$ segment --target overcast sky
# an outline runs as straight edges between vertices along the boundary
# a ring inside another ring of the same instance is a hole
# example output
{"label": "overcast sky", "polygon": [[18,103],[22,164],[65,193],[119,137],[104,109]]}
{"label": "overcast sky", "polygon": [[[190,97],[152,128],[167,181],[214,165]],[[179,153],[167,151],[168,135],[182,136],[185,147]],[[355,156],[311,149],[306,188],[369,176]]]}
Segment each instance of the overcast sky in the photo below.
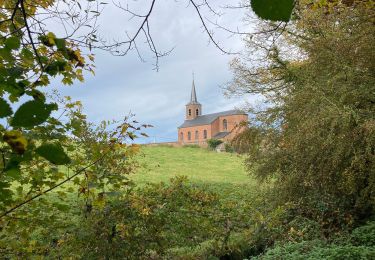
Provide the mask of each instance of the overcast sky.
{"label": "overcast sky", "polygon": [[[96,122],[108,119],[120,119],[131,112],[135,114],[135,118],[140,122],[155,125],[147,131],[151,138],[142,142],[154,141],[154,137],[157,142],[177,140],[177,127],[184,121],[185,105],[189,100],[192,82],[192,72],[194,71],[196,88],[198,101],[202,104],[204,114],[222,111],[240,107],[244,99],[228,99],[224,97],[221,86],[231,79],[228,62],[236,56],[222,54],[214,45],[208,43],[208,37],[203,31],[199,18],[192,6],[187,5],[187,1],[178,2],[169,0],[159,0],[156,4],[150,20],[151,31],[156,45],[162,51],[166,51],[174,47],[173,52],[159,60],[159,71],[154,70],[155,61],[141,40],[139,44],[140,50],[146,61],[142,62],[134,52],[124,57],[117,57],[105,52],[96,51],[95,69],[96,75],[87,74],[84,83],[77,82],[72,86],[62,86],[57,82],[53,83],[53,87],[57,87],[63,95],[69,95],[77,100],[81,100],[89,120]],[[122,11],[112,5],[108,5],[99,18],[100,29],[99,33],[104,37],[110,39],[120,39],[124,36],[126,31],[131,33],[140,22],[135,19],[129,21]],[[243,43],[239,37],[228,38],[228,34],[216,29],[215,37],[226,50],[239,51],[243,49]],[[242,11],[234,11],[224,10],[225,14],[219,18],[218,22],[233,29],[240,25],[243,15]],[[215,7],[222,6],[229,1],[214,1]],[[150,1],[143,1],[142,5],[145,13]],[[204,10],[203,15],[210,15]],[[134,9],[141,8],[134,5]]]}

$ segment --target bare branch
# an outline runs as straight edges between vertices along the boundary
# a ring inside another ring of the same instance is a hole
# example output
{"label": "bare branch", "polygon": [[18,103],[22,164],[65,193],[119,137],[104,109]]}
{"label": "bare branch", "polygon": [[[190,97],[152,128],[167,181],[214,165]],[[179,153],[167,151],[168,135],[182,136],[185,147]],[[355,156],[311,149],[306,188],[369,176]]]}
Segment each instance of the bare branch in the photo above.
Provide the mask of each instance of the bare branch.
{"label": "bare branch", "polygon": [[199,5],[198,5],[193,1],[195,0],[189,0],[189,1],[194,7],[198,15],[203,27],[207,34],[208,34],[209,38],[214,45],[223,53],[228,54],[237,54],[239,53],[235,53],[228,51],[224,50],[214,38],[212,33],[208,28],[204,19],[202,16],[201,11],[200,13]]}
{"label": "bare branch", "polygon": [[34,43],[32,35],[27,21],[27,17],[25,8],[24,4],[24,0],[19,0],[21,6],[21,10],[23,17],[25,25],[28,35],[31,45],[37,58],[39,64],[42,70],[44,69],[44,67],[42,63],[38,52]]}

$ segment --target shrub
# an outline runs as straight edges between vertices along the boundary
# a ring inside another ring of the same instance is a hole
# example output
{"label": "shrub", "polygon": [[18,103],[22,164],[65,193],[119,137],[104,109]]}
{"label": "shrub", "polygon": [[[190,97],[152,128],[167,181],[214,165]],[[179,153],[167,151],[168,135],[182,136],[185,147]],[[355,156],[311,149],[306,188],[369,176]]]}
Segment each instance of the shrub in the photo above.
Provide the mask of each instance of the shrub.
{"label": "shrub", "polygon": [[[322,223],[333,218],[329,225],[342,226],[339,221],[346,212],[354,223],[369,219],[375,212],[375,158],[374,154],[375,140],[374,100],[370,94],[375,92],[375,79],[373,71],[375,60],[372,44],[375,33],[370,14],[374,12],[359,0],[354,6],[338,5],[336,10],[328,14],[325,8],[312,9],[303,3],[297,14],[301,19],[296,20],[296,28],[300,27],[305,38],[287,36],[287,41],[307,55],[299,60],[289,59],[284,46],[270,50],[267,56],[267,62],[259,66],[247,66],[249,60],[234,60],[233,67],[235,77],[232,88],[239,93],[262,94],[266,99],[266,108],[255,112],[262,128],[262,140],[256,140],[248,152],[247,167],[261,179],[272,179],[275,183],[275,188],[280,190],[280,203],[291,202],[311,204],[311,197],[318,203],[324,199],[321,210],[327,219],[320,219],[320,214],[315,215]],[[337,208],[339,212],[340,218],[335,217]],[[248,46],[252,48],[254,42],[250,41]],[[353,53],[353,45],[358,50]],[[324,210],[326,205],[332,210]]]}
{"label": "shrub", "polygon": [[128,192],[123,199],[110,202],[104,209],[91,212],[79,228],[74,231],[69,239],[57,250],[62,251],[75,250],[81,257],[89,259],[94,258],[99,255],[109,259],[148,259],[164,255],[168,249],[183,246],[190,247],[222,235],[216,228],[223,225],[217,213],[218,196],[214,193],[206,190],[188,182],[185,177],[178,177],[171,180],[171,184],[160,183],[148,185]]}
{"label": "shrub", "polygon": [[233,147],[229,144],[227,142],[225,145],[225,151],[229,153],[233,153],[234,151]]}
{"label": "shrub", "polygon": [[360,246],[348,245],[336,245],[334,244],[328,245],[323,241],[317,240],[312,241],[305,241],[297,243],[288,243],[281,246],[277,246],[270,250],[269,250],[263,255],[254,259],[264,259],[262,260],[271,259],[332,259],[375,259],[375,248],[373,247]]}
{"label": "shrub", "polygon": [[[291,242],[292,241],[284,243],[285,239],[278,242],[275,246],[256,258],[254,259],[375,259],[375,222],[370,222],[367,224],[359,227],[353,230],[351,234],[342,233],[334,240],[329,240],[322,238],[312,239],[307,241]],[[290,223],[295,225],[296,221],[301,224],[305,221],[296,220]],[[305,223],[312,227],[315,224],[311,225],[306,222]],[[317,226],[316,230],[320,230]]]}
{"label": "shrub", "polygon": [[354,245],[373,246],[374,248],[375,244],[375,221],[371,222],[369,222],[369,223],[354,230],[353,231],[351,236],[351,240]]}
{"label": "shrub", "polygon": [[223,141],[216,139],[209,139],[207,142],[209,149],[213,150],[219,145],[222,143],[223,143]]}

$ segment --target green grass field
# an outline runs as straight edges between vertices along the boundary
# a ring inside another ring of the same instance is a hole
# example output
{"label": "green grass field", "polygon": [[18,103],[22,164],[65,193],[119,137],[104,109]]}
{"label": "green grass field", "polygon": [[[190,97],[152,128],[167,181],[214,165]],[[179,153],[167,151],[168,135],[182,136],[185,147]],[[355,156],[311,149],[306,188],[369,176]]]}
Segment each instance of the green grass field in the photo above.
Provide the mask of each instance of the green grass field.
{"label": "green grass field", "polygon": [[143,146],[142,151],[143,155],[140,160],[144,166],[135,174],[132,177],[136,184],[143,184],[149,182],[153,183],[162,181],[167,182],[172,178],[176,176],[187,176],[189,180],[195,183],[207,185],[213,188],[218,189],[228,188],[232,190],[237,187],[246,186],[255,186],[255,182],[245,171],[242,157],[238,155],[229,153],[219,153],[200,148],[185,147],[179,148],[164,146],[159,146],[151,147]]}

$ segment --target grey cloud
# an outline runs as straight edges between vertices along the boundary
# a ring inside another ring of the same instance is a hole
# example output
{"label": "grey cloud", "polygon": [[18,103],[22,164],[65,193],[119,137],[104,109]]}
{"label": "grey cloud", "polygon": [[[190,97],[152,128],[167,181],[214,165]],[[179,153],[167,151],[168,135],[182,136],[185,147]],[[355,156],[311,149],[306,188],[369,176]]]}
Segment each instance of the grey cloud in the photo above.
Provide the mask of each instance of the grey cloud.
{"label": "grey cloud", "polygon": [[[192,79],[192,71],[194,71],[198,97],[203,106],[204,114],[229,109],[240,106],[243,101],[242,99],[227,99],[222,95],[222,91],[219,86],[231,79],[231,74],[228,68],[228,62],[235,56],[222,55],[218,49],[208,42],[208,37],[203,31],[198,17],[192,8],[186,8],[186,2],[160,1],[156,7],[150,22],[156,45],[162,50],[167,50],[171,47],[175,47],[174,51],[168,56],[161,58],[159,73],[153,70],[153,60],[145,45],[139,47],[147,62],[141,62],[134,52],[124,57],[116,57],[107,53],[97,52],[96,61],[96,77],[87,74],[85,83],[77,83],[72,87],[62,87],[56,81],[53,86],[59,88],[63,95],[70,95],[74,98],[82,101],[89,119],[96,122],[106,119],[119,119],[131,112],[135,113],[138,121],[155,125],[153,129],[148,130],[149,135],[157,136],[157,141],[165,141],[177,139],[176,128],[184,119],[185,105],[189,98]],[[129,31],[134,30],[122,16],[120,11],[112,7],[106,9],[99,21],[101,30],[107,39],[125,33],[125,27]],[[215,35],[226,49],[241,49],[244,45],[239,37],[227,38],[228,35],[216,30]],[[230,14],[220,19],[231,26],[238,25],[240,14]],[[224,4],[228,1],[215,1],[215,5]]]}

